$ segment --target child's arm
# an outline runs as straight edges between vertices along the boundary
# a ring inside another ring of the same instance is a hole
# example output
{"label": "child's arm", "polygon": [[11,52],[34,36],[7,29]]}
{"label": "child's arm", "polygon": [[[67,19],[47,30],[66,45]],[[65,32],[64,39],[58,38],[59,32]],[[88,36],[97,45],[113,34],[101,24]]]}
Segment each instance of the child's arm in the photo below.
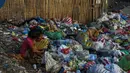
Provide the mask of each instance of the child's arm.
{"label": "child's arm", "polygon": [[35,45],[35,41],[31,41],[28,43],[30,47],[31,48],[33,53],[43,53],[43,51],[39,51]]}

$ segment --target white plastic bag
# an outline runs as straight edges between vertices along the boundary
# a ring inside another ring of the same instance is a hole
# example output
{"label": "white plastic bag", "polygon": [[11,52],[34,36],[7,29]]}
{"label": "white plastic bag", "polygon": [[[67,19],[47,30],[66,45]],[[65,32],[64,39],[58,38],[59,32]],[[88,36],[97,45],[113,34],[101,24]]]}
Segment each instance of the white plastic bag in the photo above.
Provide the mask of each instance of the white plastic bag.
{"label": "white plastic bag", "polygon": [[[46,70],[48,72],[48,71],[53,71],[51,69],[53,69],[54,70],[55,69],[55,71],[59,69],[60,70],[61,65],[56,61],[52,58],[51,54],[49,52],[45,52]],[[54,71],[53,72],[54,72]]]}
{"label": "white plastic bag", "polygon": [[104,43],[100,41],[96,41],[98,42],[93,42],[93,44],[92,48],[98,51],[99,50],[104,48]]}
{"label": "white plastic bag", "polygon": [[109,71],[106,69],[105,68],[103,64],[99,64],[95,65],[89,68],[86,73],[127,73],[123,71],[118,65],[114,64],[112,64],[113,68],[112,67],[111,71]]}

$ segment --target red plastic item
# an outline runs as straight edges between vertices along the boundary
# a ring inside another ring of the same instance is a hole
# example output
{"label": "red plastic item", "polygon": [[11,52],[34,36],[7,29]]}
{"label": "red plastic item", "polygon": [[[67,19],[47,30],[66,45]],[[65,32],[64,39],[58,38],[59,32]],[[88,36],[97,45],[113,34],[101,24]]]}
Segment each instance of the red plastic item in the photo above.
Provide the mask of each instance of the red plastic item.
{"label": "red plastic item", "polygon": [[13,42],[14,41],[18,41],[18,38],[16,37],[12,37]]}
{"label": "red plastic item", "polygon": [[87,69],[91,66],[95,64],[95,62],[91,61],[93,62],[89,62],[85,65],[85,69],[86,67]]}
{"label": "red plastic item", "polygon": [[70,50],[69,48],[64,48],[66,49],[62,49],[61,52],[65,54],[69,54]]}
{"label": "red plastic item", "polygon": [[130,46],[127,46],[126,49],[129,50],[130,48]]}
{"label": "red plastic item", "polygon": [[110,31],[106,28],[102,28],[103,32],[107,32]]}
{"label": "red plastic item", "polygon": [[97,41],[97,38],[95,37],[92,38],[93,41]]}

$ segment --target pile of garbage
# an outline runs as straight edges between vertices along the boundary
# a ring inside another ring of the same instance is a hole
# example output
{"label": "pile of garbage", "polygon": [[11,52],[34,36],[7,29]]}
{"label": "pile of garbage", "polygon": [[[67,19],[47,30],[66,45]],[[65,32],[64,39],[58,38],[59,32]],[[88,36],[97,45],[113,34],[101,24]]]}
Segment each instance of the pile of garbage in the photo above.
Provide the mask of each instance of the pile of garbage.
{"label": "pile of garbage", "polygon": [[38,26],[38,28],[43,30],[43,37],[49,39],[49,47],[45,53],[45,55],[46,69],[47,73],[126,73],[130,71],[130,38],[129,40],[130,34],[130,16],[128,15],[123,14],[119,11],[120,12],[113,12],[103,13],[103,14],[97,21],[87,24],[78,23],[78,21],[73,21],[71,17],[67,17],[61,20],[57,19],[45,19],[38,17],[32,19],[28,21],[25,21],[25,24],[20,26],[20,27],[10,24],[6,23],[2,23],[0,26],[0,35],[3,37],[0,37],[0,44],[1,42],[0,49],[0,54],[1,68],[0,68],[2,72],[6,71],[8,73],[13,73],[11,72],[18,73],[29,73],[27,69],[29,69],[29,67],[23,67],[22,65],[18,65],[20,64],[17,57],[15,55],[13,59],[10,56],[19,54],[20,47],[23,40],[27,37],[29,30],[30,32],[30,27],[32,28],[36,26]]}

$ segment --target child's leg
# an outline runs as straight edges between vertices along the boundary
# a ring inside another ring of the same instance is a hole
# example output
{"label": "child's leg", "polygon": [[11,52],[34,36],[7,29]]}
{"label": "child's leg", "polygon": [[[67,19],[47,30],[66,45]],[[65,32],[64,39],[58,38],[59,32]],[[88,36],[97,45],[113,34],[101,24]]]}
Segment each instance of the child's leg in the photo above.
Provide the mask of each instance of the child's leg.
{"label": "child's leg", "polygon": [[37,63],[34,57],[35,56],[29,48],[26,52],[25,60],[27,60],[31,65],[32,63],[32,65]]}
{"label": "child's leg", "polygon": [[44,65],[46,64],[45,57],[45,51],[43,55],[42,54],[42,59],[41,64],[45,64]]}
{"label": "child's leg", "polygon": [[46,60],[45,55],[45,51],[42,57],[41,65],[42,69],[43,72],[46,73],[46,62],[45,58]]}

